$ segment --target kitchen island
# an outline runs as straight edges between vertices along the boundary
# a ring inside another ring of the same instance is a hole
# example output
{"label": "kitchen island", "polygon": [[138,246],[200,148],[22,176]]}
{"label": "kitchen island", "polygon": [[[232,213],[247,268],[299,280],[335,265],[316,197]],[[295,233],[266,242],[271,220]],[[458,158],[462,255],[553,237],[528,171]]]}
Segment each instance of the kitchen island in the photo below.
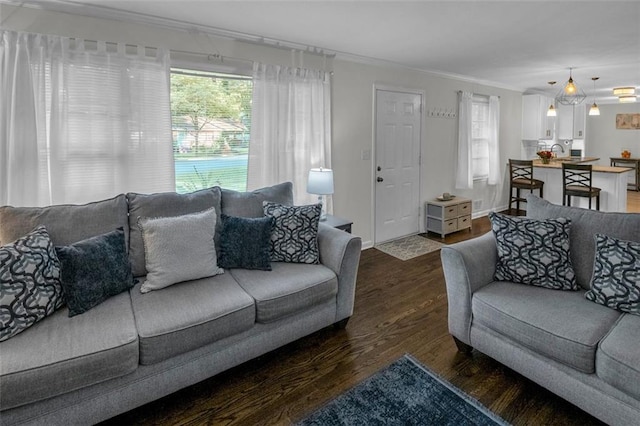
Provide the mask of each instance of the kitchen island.
{"label": "kitchen island", "polygon": [[[600,210],[612,212],[627,212],[627,174],[634,169],[627,167],[618,167],[593,165],[593,186],[601,188],[600,201]],[[549,164],[543,164],[541,160],[533,160],[533,178],[545,181],[544,190],[544,198],[552,203],[562,205],[563,201],[562,196],[563,191],[562,162],[583,163],[590,163],[599,160],[599,158],[589,157],[574,158],[570,157],[553,158]],[[588,208],[588,198],[572,197],[570,205]]]}

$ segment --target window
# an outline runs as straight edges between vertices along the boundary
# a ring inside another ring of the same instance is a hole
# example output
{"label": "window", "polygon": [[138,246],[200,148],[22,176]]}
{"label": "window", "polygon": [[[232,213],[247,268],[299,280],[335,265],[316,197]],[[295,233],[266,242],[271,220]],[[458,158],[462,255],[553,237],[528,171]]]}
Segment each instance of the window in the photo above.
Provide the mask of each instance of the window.
{"label": "window", "polygon": [[175,165],[176,191],[181,193],[190,192],[214,186],[241,191],[247,191],[247,173],[251,118],[252,82],[250,77],[209,72],[180,69],[171,69],[171,107],[173,146]]}
{"label": "window", "polygon": [[474,180],[480,180],[487,179],[489,175],[489,101],[487,96],[474,95],[472,101],[472,175]]}

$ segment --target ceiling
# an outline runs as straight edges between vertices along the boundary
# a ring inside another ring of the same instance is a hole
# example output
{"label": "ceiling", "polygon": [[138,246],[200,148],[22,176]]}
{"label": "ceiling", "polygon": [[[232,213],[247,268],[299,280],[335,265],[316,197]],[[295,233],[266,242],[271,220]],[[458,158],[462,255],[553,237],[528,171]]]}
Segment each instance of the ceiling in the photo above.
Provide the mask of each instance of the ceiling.
{"label": "ceiling", "polygon": [[[400,0],[378,1],[270,1],[157,0],[55,1],[15,2],[8,3],[37,3],[39,7],[60,8],[85,15],[117,16],[121,19],[168,19],[187,28],[191,24],[210,29],[228,30],[241,39],[246,35],[317,48],[340,57],[356,57],[395,63],[407,67],[445,74],[526,92],[545,92],[554,95],[568,78],[570,66],[577,85],[585,90],[590,99],[594,94],[592,77],[599,77],[595,93],[598,103],[615,102],[611,89],[618,86],[634,86],[640,89],[640,1],[521,1],[406,1]],[[549,86],[547,81],[558,81],[554,89]],[[122,14],[116,11],[130,12],[137,15]]]}

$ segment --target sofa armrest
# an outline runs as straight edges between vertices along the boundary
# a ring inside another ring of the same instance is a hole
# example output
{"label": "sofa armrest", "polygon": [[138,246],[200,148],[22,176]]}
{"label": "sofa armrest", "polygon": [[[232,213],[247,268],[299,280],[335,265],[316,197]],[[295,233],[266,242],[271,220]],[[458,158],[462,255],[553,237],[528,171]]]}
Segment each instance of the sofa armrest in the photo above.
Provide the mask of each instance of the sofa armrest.
{"label": "sofa armrest", "polygon": [[494,280],[495,268],[497,257],[497,246],[493,232],[489,232],[476,238],[447,246],[441,248],[441,257],[446,284],[449,310],[448,315],[449,332],[454,336],[465,343],[470,345],[470,331],[472,319],[472,313],[471,302],[473,293]]}
{"label": "sofa armrest", "polygon": [[361,238],[341,230],[336,229],[323,223],[319,224],[318,239],[320,254],[320,262],[329,268],[337,275],[338,281],[337,307],[335,323],[352,316],[355,296],[355,287],[362,245]]}

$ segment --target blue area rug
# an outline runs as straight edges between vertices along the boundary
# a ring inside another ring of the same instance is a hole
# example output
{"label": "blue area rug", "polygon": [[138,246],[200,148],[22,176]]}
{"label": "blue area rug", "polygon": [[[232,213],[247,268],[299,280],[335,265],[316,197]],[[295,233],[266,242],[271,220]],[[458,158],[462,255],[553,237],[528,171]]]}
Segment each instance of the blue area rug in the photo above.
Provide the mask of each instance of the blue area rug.
{"label": "blue area rug", "polygon": [[296,425],[302,426],[311,425],[333,426],[338,425],[443,425],[459,426],[464,425],[509,425],[478,402],[432,372],[409,355],[406,355],[327,404]]}

